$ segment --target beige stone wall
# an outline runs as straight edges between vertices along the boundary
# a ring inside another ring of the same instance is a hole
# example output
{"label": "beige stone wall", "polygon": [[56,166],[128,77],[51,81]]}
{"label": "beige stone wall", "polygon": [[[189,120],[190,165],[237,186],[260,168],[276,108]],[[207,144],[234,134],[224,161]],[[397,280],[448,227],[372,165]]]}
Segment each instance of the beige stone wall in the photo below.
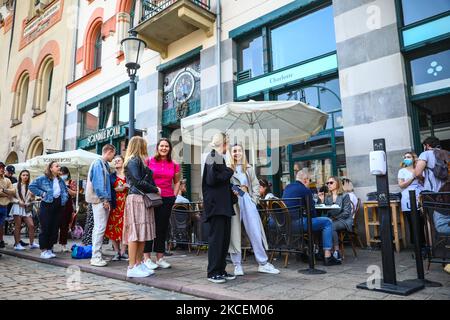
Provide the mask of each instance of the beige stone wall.
{"label": "beige stone wall", "polygon": [[[65,85],[70,82],[70,78],[72,66],[72,57],[73,31],[76,24],[77,0],[59,0],[60,11],[56,11],[55,15],[50,15],[50,27],[42,33],[36,32],[34,40],[25,42],[22,38],[23,34],[23,26],[28,17],[33,14],[32,0],[21,0],[17,5],[14,26],[14,36],[9,63],[7,66],[9,46],[12,29],[5,33],[5,28],[0,28],[0,69],[1,73],[0,80],[1,95],[0,99],[0,125],[1,131],[0,160],[5,160],[12,151],[17,153],[19,162],[25,161],[31,142],[35,139],[42,139],[44,152],[48,149],[59,150],[63,148],[64,111],[65,99]],[[46,111],[39,115],[33,116],[33,104],[35,98],[37,81],[35,75],[39,69],[39,64],[48,53],[52,56],[54,63],[51,97],[47,104]],[[27,101],[21,124],[12,127],[11,116],[14,100],[13,86],[21,71],[26,70],[30,73],[30,77]],[[35,19],[27,23],[27,27],[35,21],[40,19]],[[41,14],[43,18],[48,10],[44,10]],[[14,142],[13,147],[10,142]]]}

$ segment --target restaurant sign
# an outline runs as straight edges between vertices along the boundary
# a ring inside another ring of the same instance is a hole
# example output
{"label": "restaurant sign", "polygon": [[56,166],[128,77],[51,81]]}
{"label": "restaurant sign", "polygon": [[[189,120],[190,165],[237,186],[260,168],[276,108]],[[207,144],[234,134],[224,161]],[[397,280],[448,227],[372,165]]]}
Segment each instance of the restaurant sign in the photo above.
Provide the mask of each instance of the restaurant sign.
{"label": "restaurant sign", "polygon": [[121,126],[119,125],[117,126],[112,127],[104,129],[103,129],[87,137],[87,141],[88,145],[92,145],[101,142],[119,137],[121,133]]}
{"label": "restaurant sign", "polygon": [[267,90],[278,88],[283,86],[328,72],[331,72],[337,69],[337,55],[333,53],[315,60],[305,62],[293,67],[269,74],[237,85],[236,88],[237,98],[241,98]]}
{"label": "restaurant sign", "polygon": [[127,124],[123,125],[118,125],[97,131],[97,132],[90,135],[85,138],[78,141],[78,148],[87,148],[100,143],[123,137],[126,135],[126,130]]}

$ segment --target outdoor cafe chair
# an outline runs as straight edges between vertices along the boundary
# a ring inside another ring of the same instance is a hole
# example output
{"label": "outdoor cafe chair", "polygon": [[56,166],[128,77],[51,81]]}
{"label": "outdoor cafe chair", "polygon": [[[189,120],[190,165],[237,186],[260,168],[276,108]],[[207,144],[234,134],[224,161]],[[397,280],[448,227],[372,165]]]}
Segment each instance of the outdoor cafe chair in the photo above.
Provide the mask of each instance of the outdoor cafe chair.
{"label": "outdoor cafe chair", "polygon": [[428,270],[430,269],[431,263],[437,263],[446,264],[450,263],[450,235],[441,233],[436,230],[434,222],[434,212],[437,211],[444,215],[450,215],[450,192],[421,192],[421,198],[422,208],[425,218],[425,233],[428,246],[427,254],[428,258]]}
{"label": "outdoor cafe chair", "polygon": [[188,251],[191,252],[191,245],[192,241],[191,236],[191,205],[182,203],[178,204],[174,204],[172,208],[172,213],[170,219],[170,240],[169,242],[171,246],[175,244],[183,244],[188,246]]}
{"label": "outdoor cafe chair", "polygon": [[[338,232],[339,240],[339,246],[341,254],[343,259],[345,256],[344,242],[347,240],[349,241],[352,247],[354,257],[357,257],[356,246],[358,244],[361,248],[363,247],[362,242],[358,234],[358,219],[361,207],[362,200],[359,197],[358,199],[356,208],[354,208],[353,213],[353,220],[352,231],[345,230],[341,230]],[[354,205],[352,202],[352,208]]]}

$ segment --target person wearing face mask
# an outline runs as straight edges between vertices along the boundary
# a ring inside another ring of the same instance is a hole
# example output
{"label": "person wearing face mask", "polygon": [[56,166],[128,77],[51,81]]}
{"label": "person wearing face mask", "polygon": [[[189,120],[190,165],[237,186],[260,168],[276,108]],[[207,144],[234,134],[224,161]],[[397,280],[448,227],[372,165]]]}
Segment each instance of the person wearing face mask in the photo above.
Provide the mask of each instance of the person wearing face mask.
{"label": "person wearing face mask", "polygon": [[[410,190],[416,190],[416,199],[419,200],[419,195],[423,188],[421,183],[415,176],[415,169],[418,158],[414,152],[406,152],[403,157],[401,164],[400,163],[401,168],[398,173],[398,184],[401,190],[402,197],[401,198],[401,208],[407,219],[409,227],[410,233],[410,242],[413,243],[413,236],[412,238],[413,230],[411,220],[411,209],[409,193]],[[421,233],[419,237],[422,243],[423,235],[423,228],[419,228],[421,229]],[[421,220],[420,222],[422,226],[423,225]]]}
{"label": "person wearing face mask", "polygon": [[63,165],[60,170],[60,176],[66,185],[69,196],[69,198],[63,209],[63,213],[60,219],[59,232],[59,243],[61,247],[61,252],[63,253],[71,251],[67,247],[67,243],[69,228],[73,218],[75,210],[74,202],[77,192],[77,186],[75,181],[71,180],[71,176],[70,172],[68,168]]}

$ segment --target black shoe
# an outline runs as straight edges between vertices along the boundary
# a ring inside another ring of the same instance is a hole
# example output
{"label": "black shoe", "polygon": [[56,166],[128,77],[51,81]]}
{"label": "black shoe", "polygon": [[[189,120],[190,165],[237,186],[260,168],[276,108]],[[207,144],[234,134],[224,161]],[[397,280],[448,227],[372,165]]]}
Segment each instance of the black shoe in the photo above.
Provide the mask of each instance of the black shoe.
{"label": "black shoe", "polygon": [[172,256],[173,254],[173,253],[166,251],[164,254],[164,256]]}
{"label": "black shoe", "polygon": [[327,266],[341,265],[341,261],[338,260],[332,256],[331,257],[325,258],[324,261],[324,265]]}
{"label": "black shoe", "polygon": [[219,275],[215,275],[215,276],[208,277],[208,281],[215,283],[225,283],[226,281],[227,280],[223,277]]}
{"label": "black shoe", "polygon": [[337,251],[334,251],[333,256],[336,260],[341,261],[342,261],[342,256],[341,256],[339,251],[335,250]]}
{"label": "black shoe", "polygon": [[225,273],[221,275],[224,279],[228,280],[232,280],[236,279],[236,276],[234,274],[230,274],[226,272]]}
{"label": "black shoe", "polygon": [[5,248],[5,242],[4,241],[0,241],[0,248]]}
{"label": "black shoe", "polygon": [[29,246],[29,243],[24,242],[21,240],[20,239],[20,244],[25,247],[25,246]]}

